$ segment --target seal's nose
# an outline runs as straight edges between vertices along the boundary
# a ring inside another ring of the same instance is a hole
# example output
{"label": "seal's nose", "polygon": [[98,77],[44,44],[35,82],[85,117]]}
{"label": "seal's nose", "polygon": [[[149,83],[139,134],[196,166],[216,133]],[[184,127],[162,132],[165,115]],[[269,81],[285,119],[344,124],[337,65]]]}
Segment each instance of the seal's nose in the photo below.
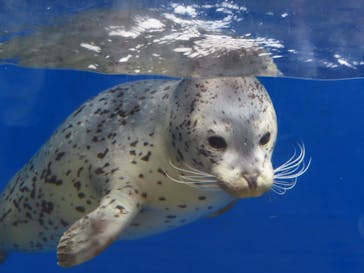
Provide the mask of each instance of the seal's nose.
{"label": "seal's nose", "polygon": [[257,189],[257,183],[258,175],[256,174],[249,174],[243,173],[242,176],[247,182],[250,190],[253,190]]}

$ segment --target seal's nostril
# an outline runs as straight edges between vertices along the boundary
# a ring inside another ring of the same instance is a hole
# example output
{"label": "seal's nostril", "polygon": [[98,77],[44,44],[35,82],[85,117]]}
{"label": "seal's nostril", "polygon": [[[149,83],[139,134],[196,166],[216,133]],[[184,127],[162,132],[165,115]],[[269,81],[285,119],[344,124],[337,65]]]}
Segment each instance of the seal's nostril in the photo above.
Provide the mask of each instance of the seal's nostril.
{"label": "seal's nostril", "polygon": [[253,190],[257,188],[257,183],[258,175],[256,174],[244,174],[243,172],[242,177],[247,181],[249,188],[249,189]]}

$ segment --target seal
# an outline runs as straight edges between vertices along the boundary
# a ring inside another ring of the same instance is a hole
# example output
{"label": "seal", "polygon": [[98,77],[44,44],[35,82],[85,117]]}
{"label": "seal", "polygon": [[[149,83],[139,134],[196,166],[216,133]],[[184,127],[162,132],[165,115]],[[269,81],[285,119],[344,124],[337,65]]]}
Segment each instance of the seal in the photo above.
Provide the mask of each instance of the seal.
{"label": "seal", "polygon": [[257,197],[272,188],[274,175],[271,158],[277,135],[276,115],[269,94],[255,77],[223,77],[208,79],[157,80],[145,80],[126,83],[105,91],[85,103],[71,115],[54,133],[49,140],[12,179],[1,195],[0,208],[0,248],[3,258],[8,251],[39,251],[57,249],[58,264],[65,267],[80,264],[94,257],[116,240],[139,238],[181,226],[204,216],[223,212],[239,198]]}

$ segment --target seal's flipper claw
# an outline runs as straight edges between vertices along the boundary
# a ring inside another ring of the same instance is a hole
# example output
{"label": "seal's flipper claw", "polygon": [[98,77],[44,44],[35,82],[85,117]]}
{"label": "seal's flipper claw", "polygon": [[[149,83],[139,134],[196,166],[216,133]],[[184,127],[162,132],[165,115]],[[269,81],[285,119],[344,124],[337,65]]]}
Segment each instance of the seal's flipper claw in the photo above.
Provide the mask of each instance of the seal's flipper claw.
{"label": "seal's flipper claw", "polygon": [[59,242],[57,249],[58,264],[63,267],[70,267],[84,262],[94,257],[108,247],[111,243],[117,239],[122,232],[130,223],[138,212],[140,207],[140,200],[136,194],[130,196],[130,193],[134,193],[134,189],[128,186],[122,189],[116,190],[105,196],[98,207],[90,213],[77,221],[64,233]]}

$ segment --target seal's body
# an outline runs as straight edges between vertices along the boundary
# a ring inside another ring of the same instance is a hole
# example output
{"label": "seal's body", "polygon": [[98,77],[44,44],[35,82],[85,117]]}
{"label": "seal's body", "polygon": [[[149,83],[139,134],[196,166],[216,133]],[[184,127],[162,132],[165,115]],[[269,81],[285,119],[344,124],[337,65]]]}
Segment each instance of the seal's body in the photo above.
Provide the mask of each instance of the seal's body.
{"label": "seal's body", "polygon": [[0,208],[0,250],[36,251],[57,248],[59,265],[70,266],[81,263],[95,256],[118,238],[137,238],[176,227],[223,209],[238,198],[258,196],[270,189],[273,182],[273,172],[271,158],[277,131],[275,112],[268,95],[260,83],[254,78],[238,78],[166,80],[146,80],[124,84],[103,92],[80,107],[61,125],[50,139],[15,176],[1,195]]}

